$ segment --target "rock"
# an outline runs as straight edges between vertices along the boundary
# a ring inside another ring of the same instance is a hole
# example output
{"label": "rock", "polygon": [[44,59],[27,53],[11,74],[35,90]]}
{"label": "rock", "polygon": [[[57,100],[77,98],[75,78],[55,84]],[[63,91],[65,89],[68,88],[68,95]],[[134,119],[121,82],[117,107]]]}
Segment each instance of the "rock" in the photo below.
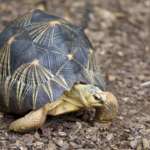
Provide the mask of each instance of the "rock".
{"label": "rock", "polygon": [[22,138],[22,139],[26,145],[30,146],[31,145],[32,145],[34,139],[32,135],[30,134],[25,134]]}
{"label": "rock", "polygon": [[98,7],[95,7],[95,11],[98,15],[104,19],[108,20],[112,22],[116,20],[116,19],[115,15],[111,12],[109,10]]}
{"label": "rock", "polygon": [[48,145],[46,150],[57,150],[57,148],[55,144],[51,141],[49,141]]}
{"label": "rock", "polygon": [[58,138],[54,139],[54,140],[56,144],[57,145],[61,147],[65,144],[64,143],[63,139],[59,138]]}
{"label": "rock", "polygon": [[33,142],[33,146],[37,148],[42,149],[44,145],[44,144],[45,143],[38,141],[34,143]]}
{"label": "rock", "polygon": [[59,136],[64,137],[67,135],[65,132],[59,131],[58,134]]}
{"label": "rock", "polygon": [[145,150],[149,150],[150,148],[150,142],[145,138],[142,139],[143,149]]}
{"label": "rock", "polygon": [[109,74],[107,77],[109,81],[115,81],[116,80],[116,76],[112,75]]}
{"label": "rock", "polygon": [[113,138],[113,134],[111,133],[106,136],[106,137],[108,141],[111,141]]}
{"label": "rock", "polygon": [[125,54],[121,51],[119,51],[117,52],[118,56],[123,57],[124,55]]}
{"label": "rock", "polygon": [[0,118],[4,118],[2,117],[4,116],[2,112],[0,112]]}
{"label": "rock", "polygon": [[131,148],[135,149],[136,148],[138,143],[137,139],[133,140],[130,142],[130,144]]}
{"label": "rock", "polygon": [[146,129],[145,132],[145,133],[150,135],[150,129]]}
{"label": "rock", "polygon": [[35,139],[39,140],[40,138],[40,134],[37,132],[36,131],[34,135]]}
{"label": "rock", "polygon": [[73,142],[70,142],[70,146],[74,149],[78,149],[80,147],[77,143]]}
{"label": "rock", "polygon": [[66,142],[64,142],[62,148],[62,150],[68,150],[69,148],[69,144]]}
{"label": "rock", "polygon": [[142,145],[141,143],[137,145],[136,150],[143,150]]}

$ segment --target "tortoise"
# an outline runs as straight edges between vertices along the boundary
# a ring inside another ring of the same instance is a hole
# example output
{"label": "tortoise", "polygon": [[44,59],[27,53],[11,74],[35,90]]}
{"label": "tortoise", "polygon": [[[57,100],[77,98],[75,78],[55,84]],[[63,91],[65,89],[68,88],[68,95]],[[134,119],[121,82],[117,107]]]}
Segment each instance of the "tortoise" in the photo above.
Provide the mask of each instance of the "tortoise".
{"label": "tortoise", "polygon": [[55,116],[88,108],[96,108],[96,117],[99,122],[111,122],[117,114],[118,109],[118,105],[116,97],[112,93],[105,91],[105,83],[101,75],[97,69],[95,61],[95,55],[94,50],[84,31],[81,27],[72,24],[60,17],[52,15],[40,10],[35,9],[19,17],[13,21],[4,29],[0,35],[0,111],[5,113],[16,114],[20,115],[21,117],[10,124],[9,129],[16,132],[23,132],[27,130],[36,129],[40,128],[46,120],[47,115]]}

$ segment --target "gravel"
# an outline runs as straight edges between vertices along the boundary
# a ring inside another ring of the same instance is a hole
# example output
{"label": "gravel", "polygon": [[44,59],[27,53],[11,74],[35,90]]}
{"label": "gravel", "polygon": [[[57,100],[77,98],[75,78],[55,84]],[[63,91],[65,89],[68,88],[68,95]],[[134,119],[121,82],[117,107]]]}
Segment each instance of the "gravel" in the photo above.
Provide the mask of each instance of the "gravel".
{"label": "gravel", "polygon": [[[106,130],[102,130],[102,125],[93,120],[94,113],[87,111],[83,113],[76,113],[65,115],[58,117],[49,117],[45,125],[39,130],[23,134],[14,133],[8,131],[8,127],[11,121],[15,120],[15,116],[0,114],[0,149],[3,150],[60,150],[136,150],[150,150],[150,91],[150,84],[146,84],[146,86],[140,86],[150,81],[150,4],[149,0],[101,0],[92,0],[90,3],[90,18],[87,29],[85,31],[96,51],[97,61],[107,82],[107,89],[115,94],[118,99],[120,108],[117,118],[112,123],[110,127]],[[77,25],[81,25],[86,4],[86,1],[82,0],[48,0],[46,5],[49,13],[61,16],[67,19],[71,22]],[[37,0],[4,0],[0,0],[0,31],[7,25],[9,21],[13,19],[17,16],[37,7],[39,4],[44,5]]]}

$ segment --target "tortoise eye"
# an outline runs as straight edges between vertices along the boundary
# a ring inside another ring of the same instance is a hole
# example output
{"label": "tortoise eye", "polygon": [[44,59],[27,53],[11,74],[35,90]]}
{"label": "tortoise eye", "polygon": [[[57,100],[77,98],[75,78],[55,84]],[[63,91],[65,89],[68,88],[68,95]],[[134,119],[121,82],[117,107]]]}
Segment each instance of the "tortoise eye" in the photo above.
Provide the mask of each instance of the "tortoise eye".
{"label": "tortoise eye", "polygon": [[101,98],[101,96],[97,94],[95,94],[93,95],[95,99],[100,100]]}
{"label": "tortoise eye", "polygon": [[102,97],[100,95],[96,94],[93,95],[96,100],[102,100]]}
{"label": "tortoise eye", "polygon": [[105,97],[99,93],[97,94],[92,95],[94,96],[95,100],[97,100],[102,104],[104,104],[106,99],[106,97]]}

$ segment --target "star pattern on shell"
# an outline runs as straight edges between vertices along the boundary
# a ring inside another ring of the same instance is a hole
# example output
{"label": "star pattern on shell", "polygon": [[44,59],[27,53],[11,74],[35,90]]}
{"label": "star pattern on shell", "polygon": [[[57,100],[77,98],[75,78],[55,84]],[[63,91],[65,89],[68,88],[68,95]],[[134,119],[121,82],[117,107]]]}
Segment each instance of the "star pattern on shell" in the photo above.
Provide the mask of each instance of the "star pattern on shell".
{"label": "star pattern on shell", "polygon": [[[64,20],[58,17],[49,15],[36,10],[28,13],[18,18],[14,21],[8,26],[8,33],[11,34],[7,39],[4,43],[0,50],[0,82],[4,87],[4,95],[5,103],[8,108],[11,102],[10,98],[11,98],[14,93],[16,100],[16,104],[21,111],[23,104],[28,103],[32,105],[31,109],[35,109],[44,103],[48,102],[52,102],[66,90],[70,90],[73,85],[80,80],[82,74],[84,79],[91,83],[95,83],[93,71],[94,69],[93,58],[93,51],[90,44],[88,40],[84,34],[80,29]],[[42,94],[46,95],[44,102],[42,102],[40,95],[44,95]],[[29,95],[28,99],[25,98]],[[17,61],[16,59],[20,59]]]}

